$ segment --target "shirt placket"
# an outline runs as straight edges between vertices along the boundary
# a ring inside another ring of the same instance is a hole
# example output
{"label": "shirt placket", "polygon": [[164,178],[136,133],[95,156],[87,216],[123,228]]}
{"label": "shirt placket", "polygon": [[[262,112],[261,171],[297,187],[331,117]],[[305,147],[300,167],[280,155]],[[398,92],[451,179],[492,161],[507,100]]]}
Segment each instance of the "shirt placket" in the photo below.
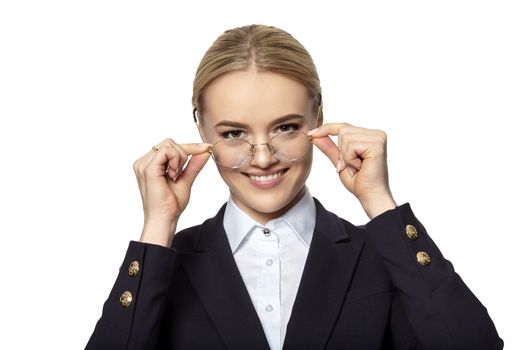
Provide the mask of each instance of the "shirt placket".
{"label": "shirt placket", "polygon": [[280,270],[279,247],[279,236],[274,232],[267,228],[262,228],[261,231],[260,245],[261,249],[258,258],[259,273],[258,284],[259,295],[258,310],[259,315],[263,315],[261,321],[270,344],[270,349],[275,350],[280,348],[281,321],[280,298]]}

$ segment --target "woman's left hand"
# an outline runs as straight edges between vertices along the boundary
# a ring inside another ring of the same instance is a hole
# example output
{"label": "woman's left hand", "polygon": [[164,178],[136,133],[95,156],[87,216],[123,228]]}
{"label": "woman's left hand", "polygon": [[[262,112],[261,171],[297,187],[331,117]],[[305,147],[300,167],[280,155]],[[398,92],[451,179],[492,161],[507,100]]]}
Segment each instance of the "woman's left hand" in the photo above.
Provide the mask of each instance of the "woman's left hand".
{"label": "woman's left hand", "polygon": [[[397,206],[390,191],[388,177],[387,160],[386,133],[380,130],[367,129],[350,125],[346,123],[327,123],[308,133],[313,137],[313,142],[333,163],[344,186],[357,197],[370,219],[384,212]],[[337,136],[337,145],[331,140],[330,135]]]}

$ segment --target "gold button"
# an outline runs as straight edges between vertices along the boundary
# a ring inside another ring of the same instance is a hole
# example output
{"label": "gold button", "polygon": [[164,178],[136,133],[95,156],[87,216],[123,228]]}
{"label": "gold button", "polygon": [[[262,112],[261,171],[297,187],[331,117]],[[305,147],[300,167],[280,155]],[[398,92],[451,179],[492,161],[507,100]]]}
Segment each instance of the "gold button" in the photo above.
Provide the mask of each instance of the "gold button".
{"label": "gold button", "polygon": [[120,302],[123,307],[128,307],[131,303],[133,298],[131,292],[127,291],[124,291],[120,297]]}
{"label": "gold button", "polygon": [[416,228],[412,225],[408,224],[407,226],[406,224],[406,233],[408,237],[409,238],[413,240],[417,239],[418,236]]}
{"label": "gold button", "polygon": [[128,272],[129,276],[133,277],[137,275],[140,269],[140,265],[139,265],[138,261],[132,261],[129,266],[128,268]]}
{"label": "gold button", "polygon": [[429,255],[425,252],[422,251],[418,252],[416,256],[418,263],[424,266],[429,265],[431,261],[431,259]]}

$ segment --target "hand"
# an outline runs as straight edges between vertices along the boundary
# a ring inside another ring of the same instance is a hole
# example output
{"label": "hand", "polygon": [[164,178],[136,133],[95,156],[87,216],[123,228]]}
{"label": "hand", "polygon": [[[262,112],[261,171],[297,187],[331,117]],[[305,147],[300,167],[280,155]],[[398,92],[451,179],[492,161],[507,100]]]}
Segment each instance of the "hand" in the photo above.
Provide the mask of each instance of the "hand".
{"label": "hand", "polygon": [[[171,139],[167,139],[157,146],[158,151],[152,150],[134,162],[133,168],[136,175],[142,199],[144,214],[144,226],[141,237],[141,241],[151,243],[170,246],[172,241],[178,219],[189,202],[191,187],[196,177],[211,155],[207,152],[210,146],[209,144],[177,144]],[[191,154],[191,158],[184,169],[184,166]]]}
{"label": "hand", "polygon": [[[384,131],[356,127],[346,123],[330,123],[308,132],[313,138],[313,142],[333,163],[344,186],[357,197],[367,214],[371,219],[385,211],[397,207],[389,187],[386,157],[387,157],[386,144],[387,138]],[[333,142],[329,135],[338,136],[337,145]]]}

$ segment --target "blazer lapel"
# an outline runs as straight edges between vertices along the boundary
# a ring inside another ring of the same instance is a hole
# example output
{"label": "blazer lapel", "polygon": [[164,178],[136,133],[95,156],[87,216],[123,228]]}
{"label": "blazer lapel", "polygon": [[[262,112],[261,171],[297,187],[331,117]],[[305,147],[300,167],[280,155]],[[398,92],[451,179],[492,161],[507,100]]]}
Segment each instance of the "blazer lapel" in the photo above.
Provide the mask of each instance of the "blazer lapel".
{"label": "blazer lapel", "polygon": [[224,205],[215,217],[206,221],[201,227],[192,251],[184,252],[177,251],[194,289],[199,296],[211,319],[229,349],[270,349],[261,324],[236,264],[223,226]]}
{"label": "blazer lapel", "polygon": [[340,219],[335,215],[325,210],[319,202],[315,199],[317,209],[316,222],[314,233],[301,280],[288,325],[283,349],[323,349],[326,344],[337,319],[351,280],[363,245],[363,241],[351,241]]}

